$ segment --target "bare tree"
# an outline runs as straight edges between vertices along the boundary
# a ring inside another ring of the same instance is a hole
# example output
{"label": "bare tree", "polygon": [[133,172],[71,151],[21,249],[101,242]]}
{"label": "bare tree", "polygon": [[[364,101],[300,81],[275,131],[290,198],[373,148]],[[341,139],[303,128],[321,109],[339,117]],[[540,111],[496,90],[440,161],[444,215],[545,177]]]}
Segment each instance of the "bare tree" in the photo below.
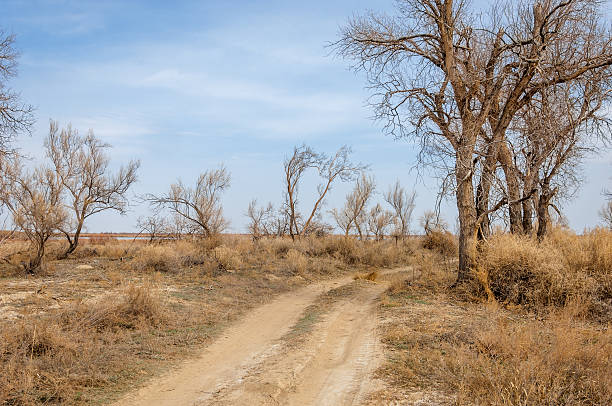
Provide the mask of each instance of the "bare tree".
{"label": "bare tree", "polygon": [[[284,163],[285,185],[285,204],[289,217],[289,233],[293,239],[305,233],[309,233],[318,215],[325,198],[336,180],[347,181],[353,180],[366,166],[361,164],[355,164],[350,161],[349,157],[351,150],[346,146],[341,147],[333,156],[329,157],[324,154],[314,152],[310,147],[303,145],[294,149],[292,156],[286,159]],[[300,182],[304,173],[309,168],[315,168],[323,181],[317,187],[317,196],[312,209],[301,225],[301,214],[298,209],[298,191]]]}
{"label": "bare tree", "polygon": [[33,247],[33,252],[27,264],[23,264],[27,273],[35,273],[43,262],[46,245],[50,237],[61,229],[66,222],[67,214],[61,200],[62,188],[54,172],[50,168],[38,167],[31,171],[24,169],[20,161],[16,158],[10,161],[2,160],[2,188],[0,192],[0,198],[11,214],[13,223],[26,235]]}
{"label": "bare tree", "polygon": [[268,203],[268,205],[264,207],[258,207],[256,198],[249,203],[246,214],[249,219],[249,223],[247,226],[249,232],[254,240],[257,240],[264,236],[269,236],[275,234],[277,231],[277,221],[272,203]]}
{"label": "bare tree", "polygon": [[24,131],[28,133],[34,122],[33,111],[33,106],[21,103],[19,94],[11,90],[8,84],[9,79],[15,76],[17,72],[17,61],[18,53],[14,47],[15,37],[0,30],[0,152],[4,154],[11,152],[10,143],[18,133]]}
{"label": "bare tree", "polygon": [[218,169],[205,171],[199,177],[194,188],[188,187],[180,181],[171,185],[168,193],[160,195],[149,194],[144,198],[157,210],[166,209],[186,220],[193,229],[193,232],[204,237],[211,237],[221,232],[227,227],[228,223],[222,214],[221,195],[230,185],[230,175],[226,168],[222,166]]}
{"label": "bare tree", "polygon": [[375,186],[375,182],[372,177],[362,174],[361,178],[358,179],[352,191],[347,195],[344,207],[340,210],[333,209],[331,213],[339,228],[343,230],[346,236],[348,236],[352,228],[355,228],[361,240],[363,237],[363,233],[368,230],[364,226],[367,221],[366,212],[367,205],[374,192]]}
{"label": "bare tree", "polygon": [[395,219],[393,212],[384,209],[378,202],[374,207],[372,207],[368,214],[368,226],[369,232],[373,234],[376,238],[376,240],[383,240],[384,236],[388,234],[388,230],[390,226],[394,223]]}
{"label": "bare tree", "polygon": [[[589,71],[607,70],[612,63],[611,31],[603,25],[596,0],[555,0],[520,2],[510,1],[495,3],[488,14],[478,18],[466,1],[440,0],[399,0],[397,17],[375,15],[353,18],[342,31],[340,40],[334,45],[338,54],[355,61],[355,68],[366,72],[374,95],[371,101],[377,119],[387,121],[386,130],[397,137],[414,136],[421,144],[420,164],[441,164],[453,182],[460,222],[458,281],[470,278],[475,259],[476,234],[491,213],[508,204],[511,210],[510,221],[514,227],[518,222],[514,211],[521,199],[513,185],[506,188],[508,195],[492,206],[489,201],[494,175],[508,128],[514,116],[539,92],[549,87],[574,81]],[[508,176],[507,182],[516,178]]]}
{"label": "bare tree", "polygon": [[344,234],[345,237],[348,237],[350,233],[354,226],[352,217],[346,205],[340,210],[333,208],[330,212],[336,224]]}
{"label": "bare tree", "polygon": [[167,238],[172,232],[171,225],[165,217],[158,215],[150,215],[152,216],[142,217],[138,217],[136,226],[140,233],[144,233],[148,234],[150,243],[157,239],[161,237]]}
{"label": "bare tree", "polygon": [[46,152],[52,163],[54,170],[62,188],[66,190],[66,206],[72,213],[72,218],[61,230],[70,244],[61,257],[66,257],[77,248],[79,240],[85,221],[91,216],[104,211],[111,210],[124,214],[128,206],[127,192],[136,180],[136,172],[140,165],[139,161],[130,161],[127,166],[121,166],[115,175],[108,174],[110,160],[106,151],[110,146],[94,136],[93,130],[89,130],[87,136],[81,136],[69,125],[64,129],[59,130],[58,122],[51,120],[48,136],[45,141]]}
{"label": "bare tree", "polygon": [[439,214],[434,211],[428,210],[420,217],[419,222],[425,233],[429,234],[433,232],[442,232],[448,230],[448,225],[444,219],[439,216]]}
{"label": "bare tree", "polygon": [[404,238],[410,234],[410,225],[412,220],[412,216],[415,206],[416,192],[409,193],[400,183],[398,179],[395,184],[386,192],[384,196],[385,200],[392,208],[394,212],[395,227],[394,234],[400,238]]}

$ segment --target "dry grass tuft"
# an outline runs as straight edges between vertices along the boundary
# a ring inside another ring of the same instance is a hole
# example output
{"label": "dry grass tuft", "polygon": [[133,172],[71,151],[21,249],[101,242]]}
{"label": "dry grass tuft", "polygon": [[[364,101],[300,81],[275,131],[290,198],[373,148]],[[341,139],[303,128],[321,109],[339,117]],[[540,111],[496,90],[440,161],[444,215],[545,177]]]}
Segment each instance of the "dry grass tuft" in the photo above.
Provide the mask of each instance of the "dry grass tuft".
{"label": "dry grass tuft", "polygon": [[422,244],[423,248],[436,252],[445,257],[450,257],[458,255],[458,243],[456,237],[451,233],[447,231],[431,230],[423,238]]}
{"label": "dry grass tuft", "polygon": [[149,286],[139,286],[129,285],[124,291],[119,300],[113,297],[107,297],[98,302],[87,304],[81,304],[62,314],[62,318],[66,324],[75,324],[82,328],[92,328],[98,331],[109,329],[129,329],[144,328],[152,326],[159,326],[165,319],[161,304],[157,298],[153,296]]}

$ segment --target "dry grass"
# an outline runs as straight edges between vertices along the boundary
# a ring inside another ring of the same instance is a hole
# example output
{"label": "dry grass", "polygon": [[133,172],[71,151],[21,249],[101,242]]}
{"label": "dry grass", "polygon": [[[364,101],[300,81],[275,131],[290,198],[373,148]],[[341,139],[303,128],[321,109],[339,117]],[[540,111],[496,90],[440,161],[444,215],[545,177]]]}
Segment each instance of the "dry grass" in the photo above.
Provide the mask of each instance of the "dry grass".
{"label": "dry grass", "polygon": [[543,309],[549,306],[563,306],[571,300],[580,300],[586,303],[587,307],[586,311],[592,316],[607,321],[612,320],[612,232],[601,229],[597,229],[587,233],[583,236],[578,236],[569,231],[556,229],[549,238],[539,244],[531,238],[502,234],[493,236],[480,250],[476,294],[482,296],[492,296],[498,301],[504,304],[523,305],[533,310]]}
{"label": "dry grass", "polygon": [[[378,371],[389,385],[386,390],[373,394],[371,403],[481,405],[612,405],[612,335],[609,329],[610,311],[602,312],[600,307],[610,304],[609,287],[612,233],[598,229],[578,236],[568,231],[556,229],[550,238],[539,245],[533,240],[506,235],[495,235],[480,251],[479,263],[483,274],[475,284],[479,300],[467,300],[462,292],[448,289],[456,276],[452,267],[442,256],[419,254],[419,279],[413,283],[394,283],[383,296],[380,308],[385,320],[381,328],[389,361]],[[488,301],[483,282],[490,288],[495,300]]]}
{"label": "dry grass", "polygon": [[356,274],[353,278],[355,279],[353,280],[366,280],[374,282],[378,279],[379,274],[378,271],[372,271],[372,272]]}
{"label": "dry grass", "polygon": [[2,246],[8,256],[0,278],[0,335],[0,404],[21,405],[106,403],[171,364],[194,354],[241,314],[282,292],[302,286],[308,282],[369,269],[372,263],[395,266],[411,259],[410,242],[364,242],[346,241],[342,238],[306,238],[293,242],[288,239],[265,239],[255,242],[244,236],[224,236],[211,240],[166,241],[149,244],[143,241],[104,239],[88,240],[67,260],[56,260],[63,247],[63,241],[53,241],[46,259],[49,271],[26,279],[23,273],[5,271],[14,268],[20,254],[10,256],[24,245]]}
{"label": "dry grass", "polygon": [[434,251],[445,257],[450,257],[458,255],[458,243],[456,237],[451,233],[447,231],[431,230],[424,237],[422,243],[423,248]]}

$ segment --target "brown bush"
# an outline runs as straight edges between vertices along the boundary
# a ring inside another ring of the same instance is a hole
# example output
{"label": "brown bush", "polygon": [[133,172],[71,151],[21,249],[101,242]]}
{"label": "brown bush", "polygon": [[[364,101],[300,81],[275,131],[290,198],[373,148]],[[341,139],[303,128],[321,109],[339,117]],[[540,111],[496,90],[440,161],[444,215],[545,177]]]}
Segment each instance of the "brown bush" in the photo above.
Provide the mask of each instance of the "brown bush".
{"label": "brown bush", "polygon": [[132,329],[153,326],[158,326],[165,320],[160,302],[152,293],[149,286],[136,286],[130,285],[124,291],[120,299],[108,297],[98,302],[87,304],[81,304],[63,313],[60,317],[66,325],[77,325],[81,328],[92,328],[99,331],[107,329]]}
{"label": "brown bush", "polygon": [[423,238],[422,244],[423,248],[437,252],[445,257],[449,257],[458,255],[458,244],[454,235],[448,231],[436,230],[430,230]]}
{"label": "brown bush", "polygon": [[599,317],[610,317],[612,294],[612,273],[609,266],[612,261],[612,233],[602,230],[595,230],[582,236],[577,236],[567,231],[555,230],[551,237],[539,244],[533,239],[506,234],[494,235],[482,246],[478,256],[479,269],[477,273],[480,295],[486,295],[488,288],[495,299],[505,304],[514,304],[525,305],[533,309],[548,306],[562,306],[572,299],[586,300],[589,314]]}

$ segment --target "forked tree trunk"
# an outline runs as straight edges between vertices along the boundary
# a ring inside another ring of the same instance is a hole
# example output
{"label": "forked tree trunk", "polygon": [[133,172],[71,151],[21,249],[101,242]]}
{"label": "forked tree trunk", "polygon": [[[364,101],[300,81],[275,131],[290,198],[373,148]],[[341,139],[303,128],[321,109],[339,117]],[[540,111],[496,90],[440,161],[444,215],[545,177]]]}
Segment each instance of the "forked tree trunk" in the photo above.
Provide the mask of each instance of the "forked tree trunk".
{"label": "forked tree trunk", "polygon": [[66,259],[69,255],[75,251],[78,245],[80,234],[82,231],[82,223],[80,223],[77,227],[77,228],[73,237],[71,238],[69,234],[70,233],[65,233],[66,237],[68,241],[69,245],[65,252],[58,257],[60,259]]}
{"label": "forked tree trunk", "polygon": [[46,239],[43,241],[36,241],[37,246],[35,256],[30,258],[27,264],[24,265],[25,271],[30,274],[35,274],[42,264],[44,256]]}

